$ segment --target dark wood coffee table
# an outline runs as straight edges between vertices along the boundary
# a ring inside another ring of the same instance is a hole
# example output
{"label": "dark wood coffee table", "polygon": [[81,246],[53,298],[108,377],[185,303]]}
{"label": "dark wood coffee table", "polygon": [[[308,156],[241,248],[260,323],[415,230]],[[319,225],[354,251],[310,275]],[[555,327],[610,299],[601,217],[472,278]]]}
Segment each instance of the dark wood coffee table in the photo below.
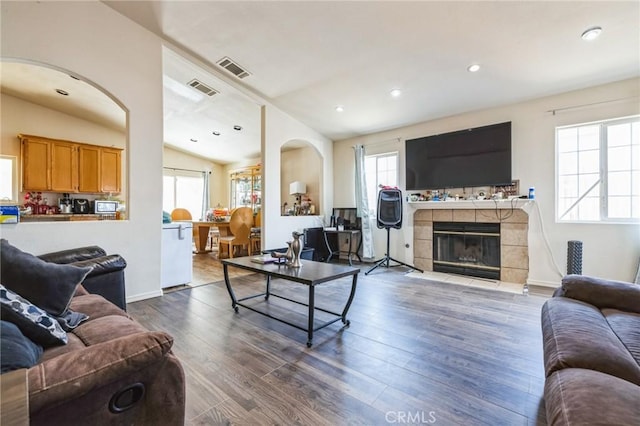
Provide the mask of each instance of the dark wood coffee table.
{"label": "dark wood coffee table", "polygon": [[[232,301],[232,308],[238,313],[238,305],[301,330],[306,331],[308,335],[307,346],[311,348],[314,332],[340,320],[348,327],[351,323],[346,317],[355,294],[358,274],[360,269],[349,266],[323,263],[307,260],[302,260],[302,268],[292,268],[283,264],[273,263],[263,264],[252,262],[250,256],[238,258],[221,260],[223,267],[226,286]],[[308,307],[308,327],[304,327],[255,308],[242,302],[253,298],[264,296],[265,300],[272,296]],[[351,292],[341,314],[315,306],[315,286],[324,283],[352,275]],[[229,266],[252,271],[266,276],[266,287],[265,292],[237,299],[231,285],[228,272]],[[271,292],[270,285],[272,277],[279,278],[308,286],[308,303],[297,301]],[[337,317],[329,321],[314,326],[314,315],[315,309]]]}

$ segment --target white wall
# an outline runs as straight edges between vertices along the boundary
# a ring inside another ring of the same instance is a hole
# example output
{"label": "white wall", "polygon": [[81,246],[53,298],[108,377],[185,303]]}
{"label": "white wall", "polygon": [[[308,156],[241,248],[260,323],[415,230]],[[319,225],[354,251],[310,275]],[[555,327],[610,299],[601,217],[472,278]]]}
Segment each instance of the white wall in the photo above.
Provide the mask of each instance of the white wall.
{"label": "white wall", "polygon": [[[263,221],[262,242],[263,248],[271,248],[286,247],[286,242],[292,240],[291,233],[309,227],[322,226],[322,220],[331,214],[330,206],[333,199],[333,146],[332,141],[303,125],[293,118],[274,107],[267,105],[262,108],[263,126],[262,154],[263,168]],[[318,212],[319,216],[280,216],[281,163],[281,146],[291,140],[300,140],[305,141],[316,149],[323,162],[322,180],[320,186],[319,203],[323,211]]]}
{"label": "white wall", "polygon": [[[404,140],[506,121],[512,121],[512,173],[514,179],[519,179],[522,194],[530,186],[536,186],[536,201],[540,209],[541,217],[534,210],[530,225],[529,284],[558,285],[562,273],[566,272],[567,240],[583,240],[583,274],[629,281],[634,279],[640,257],[640,225],[586,224],[555,224],[555,127],[631,115],[639,113],[640,78],[610,84],[548,97],[527,102],[448,117],[394,130],[338,142],[334,147],[334,188],[336,205],[348,203],[354,198],[352,148],[355,143],[366,145],[367,154],[394,151],[400,152],[400,187],[404,188],[405,177]],[[391,255],[411,264],[413,258],[413,209],[404,203],[404,227],[398,232],[392,231]],[[375,230],[376,257],[383,255],[386,238],[383,231]],[[551,248],[550,253],[544,243],[540,219],[544,225]],[[566,110],[553,115],[550,110],[583,105],[591,105]],[[615,102],[605,101],[627,99]],[[554,266],[554,260],[560,270]]]}
{"label": "white wall", "polygon": [[119,253],[127,260],[126,277],[128,301],[161,294],[160,287],[160,251],[161,241],[163,112],[162,107],[162,67],[161,44],[158,38],[99,2],[1,2],[2,58],[33,61],[68,70],[94,83],[113,95],[129,112],[129,137],[127,174],[129,178],[128,192],[130,197],[127,221],[55,223],[25,223],[14,225],[1,225],[2,236],[21,249],[37,254],[55,250],[97,244],[111,253]]}

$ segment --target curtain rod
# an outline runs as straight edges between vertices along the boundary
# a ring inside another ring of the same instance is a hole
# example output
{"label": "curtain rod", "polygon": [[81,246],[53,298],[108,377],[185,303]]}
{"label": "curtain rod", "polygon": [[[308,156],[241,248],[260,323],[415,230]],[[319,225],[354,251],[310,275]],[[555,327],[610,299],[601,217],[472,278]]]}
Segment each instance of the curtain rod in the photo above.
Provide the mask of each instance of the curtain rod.
{"label": "curtain rod", "polygon": [[545,112],[550,113],[555,116],[557,112],[562,112],[577,109],[586,108],[599,105],[611,103],[621,102],[634,99],[638,99],[640,96],[632,96],[616,99],[608,100],[596,102],[586,104],[569,106],[566,107],[556,108],[547,111]]}
{"label": "curtain rod", "polygon": [[198,170],[179,168],[167,167],[163,167],[163,169],[172,170],[184,171],[200,173],[207,173],[211,174],[211,171],[202,170]]}
{"label": "curtain rod", "polygon": [[[379,142],[368,144],[360,144],[358,145],[363,145],[364,148],[371,147],[379,146],[380,145],[384,145],[401,141],[401,140],[400,136],[396,138],[387,140]],[[354,150],[357,145],[353,145],[352,147]]]}

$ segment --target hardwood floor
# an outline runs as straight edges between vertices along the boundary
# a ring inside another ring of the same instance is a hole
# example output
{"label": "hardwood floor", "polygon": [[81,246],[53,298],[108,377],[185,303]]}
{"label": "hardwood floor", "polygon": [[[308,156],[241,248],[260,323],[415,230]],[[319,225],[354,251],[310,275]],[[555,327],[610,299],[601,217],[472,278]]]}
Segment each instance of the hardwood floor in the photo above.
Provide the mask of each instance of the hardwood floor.
{"label": "hardwood floor", "polygon": [[[499,425],[545,424],[542,396],[544,380],[539,310],[547,297],[535,294],[527,296],[464,287],[406,277],[402,268],[378,269],[368,276],[360,273],[356,296],[349,313],[350,327],[342,328],[340,322],[316,332],[312,348],[306,348],[306,333],[241,307],[237,314],[232,310],[229,296],[223,282],[175,291],[161,297],[128,304],[129,313],[148,328],[166,330],[175,337],[173,350],[183,363],[187,385],[187,425],[384,425],[388,424]],[[340,310],[350,290],[350,278],[316,286],[316,305]],[[286,301],[255,298],[262,308],[304,324],[304,308]],[[251,274],[233,278],[234,289],[239,297],[263,288],[263,277]],[[272,290],[303,301],[308,290],[300,285],[274,279]]]}

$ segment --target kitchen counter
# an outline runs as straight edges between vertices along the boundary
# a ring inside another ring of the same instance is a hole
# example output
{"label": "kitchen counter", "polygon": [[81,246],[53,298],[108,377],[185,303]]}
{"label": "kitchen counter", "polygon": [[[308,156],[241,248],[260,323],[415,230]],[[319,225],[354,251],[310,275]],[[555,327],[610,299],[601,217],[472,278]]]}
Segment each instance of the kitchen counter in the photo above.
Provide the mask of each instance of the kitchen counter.
{"label": "kitchen counter", "polygon": [[19,221],[22,222],[47,222],[70,221],[88,221],[111,220],[116,220],[113,216],[109,215],[89,214],[47,214],[43,215],[21,215]]}

